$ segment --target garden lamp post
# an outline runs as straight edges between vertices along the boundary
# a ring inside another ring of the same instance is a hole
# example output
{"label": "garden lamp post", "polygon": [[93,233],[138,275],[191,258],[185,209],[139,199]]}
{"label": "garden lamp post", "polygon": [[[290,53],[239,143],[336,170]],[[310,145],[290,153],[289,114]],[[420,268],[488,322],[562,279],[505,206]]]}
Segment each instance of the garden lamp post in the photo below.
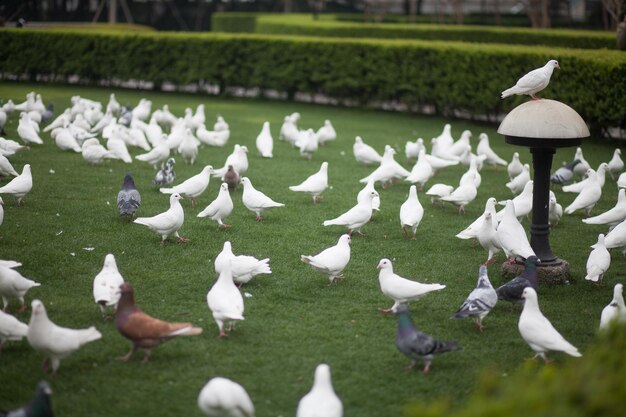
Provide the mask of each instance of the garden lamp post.
{"label": "garden lamp post", "polygon": [[[562,283],[569,279],[569,264],[552,253],[549,241],[549,200],[551,165],[556,148],[579,146],[583,138],[590,136],[588,128],[584,121],[574,109],[558,101],[547,99],[540,99],[526,102],[513,109],[503,120],[498,129],[498,133],[504,135],[507,144],[529,147],[533,160],[534,178],[531,235],[530,245],[540,259],[539,278],[547,282]],[[504,274],[517,274],[524,266],[514,264],[509,267],[503,267]]]}

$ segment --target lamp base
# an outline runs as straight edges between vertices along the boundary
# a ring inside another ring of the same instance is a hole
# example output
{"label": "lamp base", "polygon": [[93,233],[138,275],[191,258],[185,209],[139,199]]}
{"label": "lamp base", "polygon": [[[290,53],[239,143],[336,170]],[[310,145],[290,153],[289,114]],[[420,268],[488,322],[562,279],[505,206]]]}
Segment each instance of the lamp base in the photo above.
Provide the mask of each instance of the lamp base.
{"label": "lamp base", "polygon": [[[566,285],[570,283],[570,266],[568,262],[557,257],[555,260],[548,262],[543,262],[537,265],[538,269],[538,276],[539,284],[548,285]],[[515,262],[510,264],[506,262],[503,263],[501,267],[501,276],[511,279],[519,275],[524,271],[525,267],[522,259],[518,257]]]}

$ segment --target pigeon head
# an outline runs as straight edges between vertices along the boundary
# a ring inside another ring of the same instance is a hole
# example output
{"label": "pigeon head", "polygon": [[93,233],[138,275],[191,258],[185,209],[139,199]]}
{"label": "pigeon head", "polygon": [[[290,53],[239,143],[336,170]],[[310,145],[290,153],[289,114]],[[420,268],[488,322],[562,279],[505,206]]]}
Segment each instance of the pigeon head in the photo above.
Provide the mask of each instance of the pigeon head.
{"label": "pigeon head", "polygon": [[172,169],[175,163],[175,159],[173,158],[169,158],[166,163],[167,168]]}
{"label": "pigeon head", "polygon": [[614,286],[614,298],[621,296],[623,291],[623,284],[619,283]]}
{"label": "pigeon head", "polygon": [[104,267],[108,269],[117,269],[116,261],[115,258],[113,254],[107,254],[105,257],[104,263]]}
{"label": "pigeon head", "polygon": [[321,166],[320,170],[324,172],[327,172],[328,166],[328,162],[323,162]]}
{"label": "pigeon head", "polygon": [[393,271],[393,267],[391,261],[388,259],[385,258],[381,259],[377,267],[377,269],[382,270],[389,270]]}
{"label": "pigeon head", "polygon": [[346,244],[350,245],[351,243],[351,239],[350,235],[346,234],[343,234],[339,239],[339,243]]}
{"label": "pigeon head", "polygon": [[604,245],[605,236],[604,234],[600,234],[599,233],[598,238],[596,245]]}
{"label": "pigeon head", "polygon": [[527,303],[530,302],[536,305],[537,303],[537,294],[535,290],[531,287],[525,287],[522,293],[522,298],[526,300],[525,304],[529,304]]}
{"label": "pigeon head", "polygon": [[355,139],[355,143],[358,144],[362,144],[363,142],[362,138],[360,136],[356,136]]}
{"label": "pigeon head", "polygon": [[496,204],[497,202],[496,198],[492,197],[490,197],[487,201],[485,207],[486,212],[488,209],[491,210],[495,209]]}
{"label": "pigeon head", "polygon": [[332,391],[332,385],[330,367],[326,364],[321,364],[316,367],[314,378],[314,387],[326,388],[330,388]]}
{"label": "pigeon head", "polygon": [[557,60],[551,60],[545,65],[548,67],[554,69],[560,69],[560,68],[559,64]]}
{"label": "pigeon head", "polygon": [[173,193],[170,197],[170,204],[174,203],[173,202],[182,200],[184,198],[178,193]]}
{"label": "pigeon head", "polygon": [[224,192],[228,191],[228,184],[226,183],[222,183],[220,186],[220,191],[226,191]]}
{"label": "pigeon head", "polygon": [[126,189],[132,189],[136,188],[131,174],[129,173],[127,173],[124,178],[123,184],[123,188]]}
{"label": "pigeon head", "polygon": [[488,277],[488,273],[487,266],[485,265],[481,265],[479,269],[479,277],[477,287],[480,288],[486,288],[491,287],[491,284]]}
{"label": "pigeon head", "polygon": [[203,169],[203,173],[208,174],[212,174],[213,172],[213,167],[210,165],[206,165]]}
{"label": "pigeon head", "polygon": [[539,263],[541,263],[540,259],[536,256],[531,256],[527,258],[524,263],[525,263],[526,268],[531,269],[529,270],[534,270]]}
{"label": "pigeon head", "polygon": [[135,306],[134,297],[134,290],[130,284],[126,282],[122,283],[119,288],[120,298],[118,304],[117,312],[122,312],[126,307]]}
{"label": "pigeon head", "polygon": [[224,243],[222,252],[224,252],[228,253],[233,254],[232,250],[232,246],[230,241],[225,241]]}
{"label": "pigeon head", "polygon": [[31,302],[32,315],[31,320],[35,317],[45,317],[47,316],[45,308],[43,304],[40,300],[36,299]]}
{"label": "pigeon head", "polygon": [[248,177],[242,177],[240,180],[241,183],[243,184],[244,188],[251,186],[251,183]]}

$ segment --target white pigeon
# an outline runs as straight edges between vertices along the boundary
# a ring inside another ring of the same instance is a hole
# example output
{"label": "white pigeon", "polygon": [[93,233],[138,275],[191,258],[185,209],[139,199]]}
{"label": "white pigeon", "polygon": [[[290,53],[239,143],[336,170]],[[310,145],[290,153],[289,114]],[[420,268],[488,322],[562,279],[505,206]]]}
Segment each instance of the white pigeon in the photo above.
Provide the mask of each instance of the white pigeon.
{"label": "white pigeon", "polygon": [[198,148],[199,144],[197,139],[192,135],[191,129],[187,128],[183,137],[183,139],[178,148],[179,153],[185,162],[193,165],[197,157],[198,153]]}
{"label": "white pigeon", "polygon": [[143,121],[147,119],[151,113],[152,102],[149,100],[141,98],[137,106],[132,109],[132,118],[137,119]]}
{"label": "white pigeon", "polygon": [[37,130],[33,126],[27,113],[23,113],[20,115],[20,119],[17,130],[18,135],[26,145],[37,144],[43,144],[43,141],[39,135]]}
{"label": "white pigeon", "polygon": [[203,413],[209,417],[254,417],[255,413],[255,409],[250,397],[244,388],[239,384],[229,379],[221,377],[213,377],[207,383],[200,392],[197,400],[198,406]]}
{"label": "white pigeon", "polygon": [[458,156],[462,155],[467,149],[471,150],[471,146],[470,139],[472,137],[472,133],[468,130],[464,130],[462,133],[460,138],[455,142],[450,147],[446,152],[451,155]]}
{"label": "white pigeon", "polygon": [[562,205],[557,202],[555,193],[552,191],[550,191],[549,198],[549,224],[552,226],[556,226],[559,222],[563,215],[563,209]]}
{"label": "white pigeon", "polygon": [[315,371],[313,385],[310,391],[304,396],[299,401],[296,413],[296,417],[343,417],[343,404],[335,392],[332,384],[330,367],[325,364],[319,364]]}
{"label": "white pigeon", "polygon": [[333,126],[329,120],[325,120],[324,125],[317,130],[316,134],[320,145],[324,145],[327,142],[335,140],[337,138],[337,134]]}
{"label": "white pigeon", "polygon": [[507,161],[498,156],[491,148],[489,143],[489,139],[486,133],[481,133],[479,136],[479,144],[477,145],[476,152],[478,156],[482,155],[486,155],[485,163],[489,165],[495,166],[499,165],[504,166],[508,166]]}
{"label": "white pigeon", "polygon": [[626,257],[626,220],[625,220],[615,226],[605,237],[605,241],[604,242],[607,249],[618,248],[622,248],[622,254]]}
{"label": "white pigeon", "polygon": [[308,129],[305,131],[300,131],[299,138],[295,145],[299,148],[301,156],[305,157],[310,160],[315,152],[317,152],[319,146],[319,142],[317,136],[313,130],[314,129]]}
{"label": "white pigeon", "polygon": [[117,158],[121,160],[126,163],[132,163],[132,159],[126,145],[124,141],[111,136],[107,141],[107,147],[109,151],[113,152]]}
{"label": "white pigeon", "polygon": [[196,109],[195,113],[193,114],[192,121],[195,128],[196,128],[201,125],[204,125],[206,120],[205,112],[205,108],[204,104],[199,104]]}
{"label": "white pigeon", "polygon": [[614,226],[626,219],[626,189],[619,189],[617,202],[615,206],[609,210],[603,213],[593,217],[582,219],[582,222],[589,224],[607,224],[610,226]]}
{"label": "white pigeon", "polygon": [[248,283],[254,276],[262,274],[271,274],[271,269],[269,265],[270,258],[260,260],[252,256],[246,255],[235,255],[232,250],[232,246],[230,241],[225,241],[222,250],[217,256],[214,262],[215,273],[220,274],[229,264],[231,270],[232,278],[235,284],[242,285]]}
{"label": "white pigeon", "polygon": [[92,138],[87,140],[83,143],[81,151],[83,159],[89,163],[93,165],[102,163],[105,158],[112,159],[120,159],[113,151],[108,150],[103,146],[100,143],[97,138]]}
{"label": "white pigeon", "polygon": [[213,169],[211,165],[208,165],[203,168],[201,172],[191,177],[179,184],[172,187],[159,189],[161,193],[168,194],[178,193],[184,197],[187,197],[191,199],[192,205],[196,206],[197,199],[208,187]]}
{"label": "white pigeon", "polygon": [[160,143],[152,149],[146,153],[135,156],[135,159],[146,162],[153,166],[154,169],[156,169],[164,162],[170,157],[170,149],[169,145],[165,139],[164,141],[166,135],[163,135]]}
{"label": "white pigeon", "polygon": [[412,240],[416,240],[416,231],[423,217],[424,210],[418,199],[417,190],[415,185],[412,185],[409,190],[409,195],[406,201],[400,206],[400,222],[404,236],[408,237],[407,228],[412,228]]}
{"label": "white pigeon", "polygon": [[20,151],[30,149],[29,147],[21,145],[18,142],[0,137],[0,153],[8,157],[9,157]]}
{"label": "white pigeon", "polygon": [[458,160],[449,160],[443,159],[433,155],[425,154],[426,161],[432,166],[435,171],[448,167],[457,165],[461,162]]}
{"label": "white pigeon", "polygon": [[471,181],[472,179],[477,189],[482,184],[482,178],[477,167],[478,163],[478,158],[472,158],[470,162],[468,170],[462,175],[459,184],[462,184],[470,179],[466,177],[472,177]]}
{"label": "white pigeon", "polygon": [[318,199],[322,199],[321,193],[328,187],[328,162],[323,162],[318,172],[310,176],[300,184],[295,186],[289,186],[289,190],[296,192],[303,192],[312,196],[314,205]]}
{"label": "white pigeon", "polygon": [[270,129],[270,123],[267,121],[265,121],[261,131],[258,135],[256,139],[256,146],[258,150],[262,157],[267,158],[273,158],[273,138]]}
{"label": "white pigeon", "polygon": [[22,266],[22,263],[16,261],[10,260],[0,260],[0,266],[13,269]]}
{"label": "white pigeon", "polygon": [[476,238],[478,230],[481,228],[485,218],[485,214],[490,213],[493,219],[497,218],[496,217],[496,212],[495,208],[496,204],[496,200],[493,196],[487,199],[485,206],[484,213],[480,216],[465,229],[457,234],[456,237],[462,239],[469,239]]}
{"label": "white pigeon", "polygon": [[213,127],[214,131],[226,131],[230,130],[229,125],[222,116],[217,116],[217,119]]}
{"label": "white pigeon", "polygon": [[410,175],[405,178],[405,181],[409,182],[413,184],[419,184],[420,190],[422,190],[425,184],[434,174],[434,170],[430,164],[427,161],[425,157],[425,150],[421,150],[419,154],[418,159],[416,163],[411,170]]}
{"label": "white pigeon", "polygon": [[444,126],[441,134],[435,138],[439,146],[446,149],[452,146],[454,141],[454,140],[451,134],[451,125],[449,124],[445,124]]}
{"label": "white pigeon", "polygon": [[64,151],[71,150],[77,153],[81,153],[81,147],[75,138],[68,129],[64,128],[59,128],[52,131],[51,136],[54,140],[57,147]]}
{"label": "white pigeon", "polygon": [[582,148],[578,147],[575,153],[574,160],[578,160],[581,162],[575,165],[573,169],[573,173],[579,177],[583,177],[587,172],[587,170],[591,168],[590,164],[586,161],[583,155]]}
{"label": "white pigeon", "polygon": [[357,204],[365,200],[370,201],[368,195],[372,192],[376,192],[376,195],[371,199],[372,209],[380,212],[380,198],[379,194],[375,191],[375,181],[371,178],[366,184],[363,189],[361,189],[357,195]]}
{"label": "white pigeon", "polygon": [[106,314],[106,308],[109,307],[115,311],[119,300],[121,296],[120,287],[124,282],[124,279],[118,269],[114,255],[109,253],[105,257],[104,263],[102,269],[95,277],[93,283],[93,292],[94,300],[99,307],[102,313]]}
{"label": "white pigeon", "polygon": [[19,175],[10,162],[4,155],[0,154],[0,175],[4,176],[8,176],[11,175],[16,177],[19,176]]}
{"label": "white pigeon", "polygon": [[14,178],[8,183],[1,187],[0,188],[0,194],[8,194],[14,196],[17,200],[18,207],[20,205],[23,199],[31,190],[33,185],[33,181],[32,177],[30,164],[25,164],[20,175]]}
{"label": "white pigeon", "polygon": [[564,209],[565,214],[572,214],[575,210],[584,209],[587,216],[589,216],[593,208],[600,198],[602,193],[601,187],[598,181],[597,175],[595,171],[591,169],[587,170],[588,181],[585,187],[578,195],[572,203]]}
{"label": "white pigeon", "polygon": [[[561,188],[565,192],[576,193],[580,193],[586,186],[590,180],[588,176],[581,181],[566,185]],[[608,163],[601,163],[596,171],[597,180],[601,188],[603,188],[605,183],[606,176],[606,172],[608,169]]]}
{"label": "white pigeon", "polygon": [[347,234],[343,234],[339,239],[336,245],[325,249],[316,255],[311,256],[301,255],[300,260],[309,265],[318,272],[328,275],[330,283],[331,284],[343,278],[343,271],[349,262],[351,255],[351,237]]}
{"label": "white pigeon", "polygon": [[296,122],[289,116],[285,116],[284,121],[281,127],[279,135],[279,139],[289,142],[293,147],[297,141],[299,137],[299,131],[297,127]]}
{"label": "white pigeon", "polygon": [[390,145],[386,145],[384,154],[379,167],[374,170],[370,175],[360,180],[361,183],[367,183],[370,178],[382,183],[384,189],[389,182],[393,182],[399,179],[403,179],[409,176],[410,172],[400,165],[394,158],[396,152]]}
{"label": "white pigeon", "polygon": [[61,327],[52,322],[48,317],[43,303],[39,300],[33,300],[31,304],[32,310],[31,316],[28,327],[27,338],[33,349],[44,355],[45,359],[44,364],[44,372],[47,372],[49,362],[51,365],[52,371],[52,375],[56,374],[61,360],[77,350],[84,345],[90,342],[96,341],[102,337],[101,333],[93,326],[86,329],[73,329]]}
{"label": "white pigeon", "polygon": [[235,171],[241,176],[248,170],[249,164],[247,156],[248,148],[245,146],[241,146],[235,143],[233,151],[227,158],[223,167],[214,171],[213,175],[214,177],[223,179],[224,174],[228,171],[228,166],[232,165]]}
{"label": "white pigeon", "polygon": [[2,198],[0,196],[0,225],[2,225],[4,218],[4,202]]}
{"label": "white pigeon", "polygon": [[393,266],[390,259],[382,258],[377,267],[379,270],[379,282],[382,293],[388,297],[394,300],[393,306],[387,309],[379,308],[380,312],[391,312],[401,304],[405,304],[411,301],[417,300],[430,292],[443,289],[447,286],[439,284],[426,284],[410,280],[402,277],[394,273]]}
{"label": "white pigeon", "polygon": [[372,201],[379,194],[375,191],[371,191],[370,193],[365,195],[362,201],[359,202],[353,207],[338,217],[323,222],[323,226],[335,225],[346,226],[349,230],[349,236],[355,231],[360,234],[362,234],[361,229],[364,225],[368,223],[372,215],[373,206]]}
{"label": "white pigeon", "polygon": [[230,196],[227,183],[221,183],[218,196],[204,209],[196,216],[202,218],[207,217],[218,222],[218,227],[224,229],[230,228],[230,225],[223,223],[223,220],[231,214],[233,209],[233,202]]}
{"label": "white pigeon", "polygon": [[416,142],[407,141],[405,145],[405,153],[407,160],[415,159],[418,157],[421,150],[426,150],[422,138],[419,138],[414,141]]}
{"label": "white pigeon", "polygon": [[612,301],[606,306],[602,310],[599,330],[605,329],[609,326],[611,322],[615,321],[626,322],[626,308],[623,296],[623,285],[619,283],[614,286]]}
{"label": "white pigeon", "polygon": [[472,317],[480,332],[482,332],[484,328],[482,321],[496,304],[498,299],[497,294],[490,281],[488,275],[486,265],[481,265],[479,269],[479,275],[476,287],[471,292],[452,318],[461,319],[465,317]]}
{"label": "white pigeon", "polygon": [[[244,303],[243,298],[239,290],[236,286],[233,280],[230,263],[226,262],[221,271],[216,281],[207,294],[207,304],[212,313],[214,319],[218,326],[220,338],[227,336],[227,331],[232,331],[234,328],[234,322],[240,320],[244,320],[243,314],[244,312]],[[225,331],[225,322],[228,322],[229,326]]]}
{"label": "white pigeon", "polygon": [[114,93],[111,93],[106,107],[106,111],[111,113],[118,114],[121,108],[121,104],[117,101]]}
{"label": "white pigeon", "polygon": [[505,184],[515,196],[516,195],[523,191],[525,184],[531,180],[530,173],[530,164],[524,164],[523,167],[522,172]]}
{"label": "white pigeon", "polygon": [[430,187],[425,193],[427,195],[431,197],[431,203],[435,205],[435,202],[441,202],[441,198],[450,195],[454,189],[454,186],[443,184],[437,183]]}
{"label": "white pigeon", "polygon": [[531,71],[518,80],[515,86],[505,90],[501,94],[502,99],[515,94],[518,95],[530,95],[533,100],[537,100],[536,93],[537,93],[547,87],[549,83],[554,69],[556,68],[560,69],[559,63],[555,60],[550,60],[542,67]]}
{"label": "white pigeon", "polygon": [[243,185],[242,201],[245,207],[256,214],[256,221],[259,222],[262,220],[262,213],[269,208],[278,207],[283,207],[285,204],[276,202],[262,192],[255,189],[248,177],[242,177],[240,181]]}
{"label": "white pigeon", "polygon": [[[521,221],[524,217],[531,213],[532,209],[533,197],[533,192],[534,182],[531,180],[525,184],[523,191],[512,200],[517,218]],[[498,222],[501,221],[504,214],[504,208],[496,214],[496,219]],[[506,201],[501,201],[497,204],[506,206]]]}
{"label": "white pigeon", "polygon": [[626,172],[624,172],[618,177],[617,184],[618,188],[626,188]]}
{"label": "white pigeon", "polygon": [[512,201],[508,199],[504,212],[503,217],[497,228],[497,236],[501,246],[507,258],[514,258],[519,256],[525,259],[531,256],[536,256],[529,242],[525,231],[523,227],[517,219],[514,205]]}
{"label": "white pigeon", "polygon": [[4,131],[4,127],[6,124],[8,117],[7,113],[1,108],[0,109],[0,132]]}
{"label": "white pigeon", "polygon": [[181,242],[186,242],[189,240],[179,235],[178,231],[184,222],[184,212],[180,201],[183,197],[177,193],[173,193],[170,197],[170,208],[166,211],[152,217],[139,217],[134,220],[134,223],[144,225],[154,231],[162,237],[161,244],[164,244],[169,235],[172,234]]}
{"label": "white pigeon", "polygon": [[483,216],[482,220],[483,220],[476,232],[476,238],[481,246],[489,252],[485,264],[487,264],[495,262],[495,255],[503,248],[499,240],[497,232],[497,226],[493,214],[490,212],[486,211]]}
{"label": "white pigeon", "polygon": [[522,172],[523,168],[523,165],[520,160],[519,153],[515,152],[513,155],[511,162],[507,165],[507,172],[510,180],[511,180]]}
{"label": "white pigeon", "polygon": [[195,132],[197,138],[203,143],[211,146],[224,147],[230,137],[230,130],[208,131],[204,125],[201,125]]}
{"label": "white pigeon", "polygon": [[21,322],[15,317],[0,310],[0,353],[2,349],[5,342],[10,341],[20,341],[27,336],[28,328],[26,324]]}
{"label": "white pigeon", "polygon": [[466,152],[471,151],[471,146],[467,145],[461,150],[461,154],[457,155],[451,152],[452,145],[446,147],[441,144],[441,140],[437,138],[433,138],[431,141],[431,154],[436,157],[446,160],[455,161],[460,161],[462,155]]}
{"label": "white pigeon", "polygon": [[364,165],[368,165],[376,163],[380,163],[382,160],[382,156],[372,147],[363,142],[362,138],[360,136],[356,136],[354,145],[353,146],[353,153],[356,161]]}
{"label": "white pigeon", "polygon": [[621,157],[621,149],[616,148],[613,155],[612,159],[608,163],[608,170],[612,178],[616,179],[624,169],[624,163]]}
{"label": "white pigeon", "polygon": [[525,301],[518,323],[518,328],[521,336],[536,354],[535,357],[540,356],[547,364],[548,360],[546,354],[550,351],[560,351],[572,356],[577,357],[583,356],[579,353],[578,349],[564,339],[562,335],[557,331],[546,317],[541,312],[538,303],[537,295],[535,291],[532,287],[527,287],[523,290],[522,297]]}
{"label": "white pigeon", "polygon": [[157,119],[153,116],[150,120],[150,122],[146,125],[144,129],[144,133],[147,139],[153,147],[157,146],[161,141],[163,135],[163,131],[161,126],[157,123]]}
{"label": "white pigeon", "polygon": [[465,206],[470,203],[476,198],[477,194],[477,190],[476,185],[474,181],[474,174],[465,178],[464,182],[459,185],[452,193],[446,196],[441,197],[439,200],[451,203],[458,206],[458,210],[459,214],[465,213]]}
{"label": "white pigeon", "polygon": [[590,253],[586,265],[586,275],[584,279],[595,282],[602,282],[603,276],[610,266],[611,258],[610,254],[605,245],[605,235],[599,233],[597,243],[593,245],[593,249]]}

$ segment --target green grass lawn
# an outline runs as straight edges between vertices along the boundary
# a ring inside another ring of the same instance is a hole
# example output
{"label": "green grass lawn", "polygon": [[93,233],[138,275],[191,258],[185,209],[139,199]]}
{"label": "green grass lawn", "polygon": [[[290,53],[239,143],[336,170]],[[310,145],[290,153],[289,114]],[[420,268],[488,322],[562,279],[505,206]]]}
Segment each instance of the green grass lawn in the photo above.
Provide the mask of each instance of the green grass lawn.
{"label": "green grass lawn", "polygon": [[[399,224],[399,209],[409,190],[403,182],[381,192],[381,210],[364,229],[365,235],[352,238],[352,256],[343,281],[328,287],[328,279],[300,261],[300,254],[314,254],[335,243],[344,228],[322,226],[322,221],[339,215],[355,204],[359,181],[374,169],[357,165],[351,150],[356,134],[381,151],[386,143],[398,148],[397,160],[410,168],[404,157],[404,142],[422,137],[428,141],[440,133],[446,119],[368,110],[337,108],[295,103],[114,90],[120,102],[135,105],[142,96],[153,100],[153,110],[167,103],[175,114],[182,115],[185,108],[205,104],[209,130],[218,113],[230,124],[232,135],[225,149],[202,147],[195,165],[189,166],[177,157],[176,173],[181,181],[198,172],[207,163],[219,168],[236,143],[248,146],[250,167],[247,175],[255,186],[287,207],[269,210],[260,224],[242,204],[240,188],[233,196],[235,209],[227,221],[233,228],[219,231],[215,222],[195,216],[216,197],[219,183],[213,179],[195,208],[183,199],[186,217],[180,232],[192,242],[160,245],[156,233],[120,218],[114,203],[125,173],[131,171],[143,199],[138,215],[151,216],[167,209],[169,199],[150,184],[155,171],[146,163],[113,161],[90,167],[80,155],[60,151],[45,133],[45,144],[14,156],[11,161],[19,172],[25,163],[31,163],[35,186],[20,208],[6,195],[4,223],[0,227],[0,258],[22,261],[21,273],[43,284],[27,293],[27,304],[35,297],[44,301],[50,318],[59,325],[76,328],[95,325],[104,336],[62,361],[59,374],[52,380],[54,414],[70,416],[199,416],[196,395],[209,378],[220,375],[241,383],[250,394],[259,416],[294,416],[299,399],[310,389],[314,367],[324,361],[331,366],[334,386],[344,405],[346,416],[375,417],[400,415],[410,402],[424,402],[443,397],[459,405],[473,389],[481,373],[488,369],[504,376],[517,370],[532,353],[517,331],[518,309],[499,303],[485,320],[485,333],[479,334],[470,320],[458,321],[449,319],[475,285],[480,264],[487,253],[454,236],[481,214],[487,197],[510,198],[505,170],[484,169],[477,199],[459,216],[454,206],[434,207],[422,193],[419,197],[426,211],[414,242],[403,238]],[[603,287],[583,281],[589,247],[606,228],[582,224],[583,213],[565,216],[550,236],[554,253],[572,263],[571,285],[540,287],[539,304],[554,326],[583,353],[595,340],[601,309],[611,300],[613,284],[625,281],[624,261],[616,251]],[[204,328],[202,336],[176,339],[154,350],[150,363],[141,365],[139,352],[128,364],[114,359],[129,350],[131,343],[118,333],[112,321],[104,321],[92,297],[92,282],[108,252],[114,254],[123,277],[134,286],[136,301],[148,314],[171,321],[189,321]],[[393,303],[379,292],[376,265],[383,256],[392,259],[397,273],[420,281],[446,283],[448,287],[409,306],[418,328],[438,338],[457,340],[464,350],[435,358],[430,375],[401,370],[410,361],[395,349],[396,318],[376,311]],[[245,286],[245,318],[227,340],[220,340],[205,297],[215,278],[212,261],[229,239],[235,253],[271,258],[272,275],[261,275]],[[0,356],[0,409],[15,407],[29,401],[41,373],[42,357],[25,341],[8,343]],[[338,139],[321,148],[310,161],[299,158],[299,152],[277,138],[285,114],[301,112],[300,128],[319,128],[329,118],[338,132]],[[70,86],[0,83],[0,98],[23,102],[26,93],[34,89],[61,112],[73,94],[105,102],[113,90]],[[323,160],[328,162],[330,188],[321,203],[313,205],[309,196],[287,190],[317,170]],[[530,163],[528,150],[506,145],[493,126],[452,120],[453,134],[457,139],[463,129],[471,129],[475,141],[481,131],[489,134],[492,147],[508,161],[516,150]],[[593,167],[610,159],[616,144],[586,139],[582,150]],[[253,143],[265,120],[270,121],[275,146],[273,159],[261,159]],[[614,206],[617,194],[615,182],[608,177],[603,197],[592,213],[598,214]],[[454,167],[441,171],[426,186],[439,182],[456,185],[465,167]],[[503,283],[499,263],[488,267],[493,286]],[[572,159],[575,149],[560,149],[555,156],[555,165]],[[16,139],[17,117],[15,113],[7,126],[7,137]],[[556,190],[559,202],[565,207],[575,196]],[[555,353],[556,364],[573,359]],[[17,302],[11,299],[10,310],[15,313]],[[28,323],[29,312],[17,316]],[[133,156],[144,151],[131,149]]]}

